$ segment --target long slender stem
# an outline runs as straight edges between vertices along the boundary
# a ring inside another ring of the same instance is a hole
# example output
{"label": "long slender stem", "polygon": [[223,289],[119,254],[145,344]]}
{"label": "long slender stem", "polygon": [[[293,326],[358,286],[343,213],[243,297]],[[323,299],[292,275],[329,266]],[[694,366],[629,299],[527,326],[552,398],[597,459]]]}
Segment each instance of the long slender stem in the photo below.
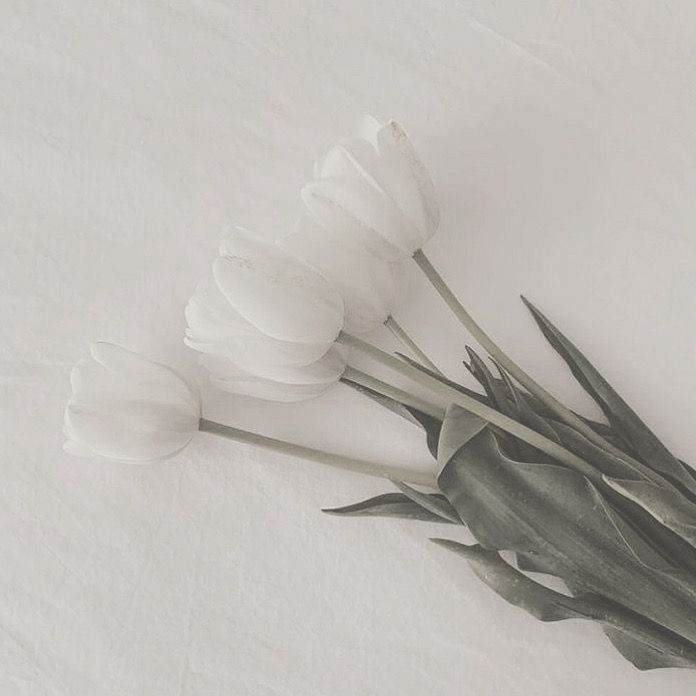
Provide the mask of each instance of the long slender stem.
{"label": "long slender stem", "polygon": [[438,374],[442,374],[437,367],[420,348],[410,336],[398,323],[392,316],[389,316],[384,324],[390,331],[420,363],[432,371]]}
{"label": "long slender stem", "polygon": [[454,403],[500,428],[580,472],[593,481],[601,483],[601,474],[584,460],[553,441],[511,418],[431,376],[370,344],[342,331],[337,340],[341,343],[357,350],[379,362],[390,369],[427,388],[441,398],[445,404]]}
{"label": "long slender stem", "polygon": [[315,462],[335,468],[381,478],[402,481],[418,485],[436,488],[435,474],[430,474],[353,458],[292,443],[232,427],[202,418],[198,427],[201,431],[224,437],[237,442],[251,445],[283,454]]}
{"label": "long slender stem", "polygon": [[378,379],[353,367],[347,366],[342,378],[344,378],[365,387],[384,396],[388,397],[440,420],[444,418],[445,412],[442,408],[416,396]]}
{"label": "long slender stem", "polygon": [[513,377],[532,394],[538,398],[565,423],[584,435],[591,442],[627,462],[637,464],[632,458],[597,433],[573,412],[558,400],[514,362],[488,335],[462,305],[430,262],[422,251],[418,250],[413,256],[416,263],[451,310],[480,346]]}

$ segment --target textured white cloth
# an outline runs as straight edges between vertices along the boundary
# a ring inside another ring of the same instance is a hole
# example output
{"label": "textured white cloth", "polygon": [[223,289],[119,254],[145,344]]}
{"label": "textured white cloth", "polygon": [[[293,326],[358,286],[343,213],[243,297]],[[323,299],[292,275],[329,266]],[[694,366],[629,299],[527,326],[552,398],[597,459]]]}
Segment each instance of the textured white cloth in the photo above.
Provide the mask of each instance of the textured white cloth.
{"label": "textured white cloth", "polygon": [[[461,561],[426,541],[450,529],[407,522],[337,519],[319,511],[391,489],[388,485],[253,451],[201,433],[175,458],[145,466],[81,459],[62,453],[62,419],[73,365],[93,339],[113,341],[156,358],[204,384],[207,417],[389,463],[423,468],[431,463],[418,430],[343,386],[292,407],[212,392],[193,352],[182,344],[185,304],[209,269],[225,225],[242,225],[276,239],[289,231],[303,209],[298,191],[312,175],[312,164],[367,111],[403,123],[435,182],[443,220],[424,250],[460,297],[497,340],[556,395],[587,414],[593,413],[516,298],[522,291],[586,352],[647,422],[686,460],[696,461],[694,332],[696,181],[694,6],[692,2],[473,2],[469,0],[302,2],[6,0],[0,4],[0,323],[0,694],[10,696],[459,696],[640,696],[693,694],[694,674],[675,671],[640,674],[617,656],[597,628],[580,622],[540,623],[492,595]],[[462,363],[468,338],[409,264],[412,291],[395,315],[440,367],[455,378],[467,379]],[[390,350],[398,347],[382,329],[369,337]]]}

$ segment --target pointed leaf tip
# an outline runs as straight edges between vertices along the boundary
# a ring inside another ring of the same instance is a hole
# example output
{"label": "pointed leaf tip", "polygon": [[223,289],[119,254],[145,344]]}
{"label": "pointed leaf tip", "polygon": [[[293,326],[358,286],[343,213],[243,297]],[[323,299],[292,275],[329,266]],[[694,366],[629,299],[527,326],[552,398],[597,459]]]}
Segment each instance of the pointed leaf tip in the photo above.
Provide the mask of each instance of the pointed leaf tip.
{"label": "pointed leaf tip", "polygon": [[[446,523],[450,521],[439,513],[433,512],[430,508],[416,502],[410,497],[402,493],[387,493],[350,505],[332,508],[323,508],[322,512],[332,515],[341,516],[357,516],[388,517],[433,522]],[[432,498],[436,500],[435,505],[440,501],[445,502],[444,496],[432,493]]]}
{"label": "pointed leaf tip", "polygon": [[443,521],[455,524],[462,524],[461,518],[444,496],[423,493],[400,481],[392,480],[392,483],[405,495],[415,503],[434,515],[441,517]]}
{"label": "pointed leaf tip", "polygon": [[524,302],[547,341],[566,363],[578,382],[604,412],[612,427],[624,437],[632,448],[652,470],[677,482],[692,493],[696,493],[696,480],[674,456],[614,389],[578,348],[541,312],[523,296]]}

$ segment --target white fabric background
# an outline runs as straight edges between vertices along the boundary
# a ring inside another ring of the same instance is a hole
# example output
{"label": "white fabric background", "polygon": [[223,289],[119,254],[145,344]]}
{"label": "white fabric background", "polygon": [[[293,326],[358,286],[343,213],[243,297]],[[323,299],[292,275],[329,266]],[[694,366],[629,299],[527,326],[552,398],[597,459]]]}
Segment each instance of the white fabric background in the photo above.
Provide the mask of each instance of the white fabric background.
{"label": "white fabric background", "polygon": [[[212,258],[224,226],[239,223],[272,237],[289,228],[300,208],[298,190],[316,158],[365,111],[403,122],[432,172],[442,204],[443,227],[425,249],[472,311],[532,373],[573,406],[591,410],[516,298],[523,290],[579,344],[679,455],[696,461],[694,330],[696,183],[695,10],[691,2],[537,0],[523,3],[445,0],[319,2],[203,0],[5,0],[0,6],[0,317],[3,333],[0,350],[0,693],[4,696],[211,696],[352,696],[365,694],[505,695],[693,693],[694,673],[671,671],[640,674],[614,654],[598,628],[574,621],[544,626],[504,603],[474,579],[464,563],[427,542],[441,528],[383,520],[338,519],[321,514],[320,507],[353,502],[390,486],[200,436],[178,459],[142,467],[78,460],[61,453],[61,425],[70,367],[94,338],[118,341],[200,378],[193,355],[182,345],[183,305]],[[207,416],[355,454],[426,467],[428,459],[418,431],[341,386],[318,401],[291,408],[209,393]],[[414,270],[411,296],[396,315],[441,365],[460,378],[466,337]],[[393,348],[387,334],[373,339]]]}

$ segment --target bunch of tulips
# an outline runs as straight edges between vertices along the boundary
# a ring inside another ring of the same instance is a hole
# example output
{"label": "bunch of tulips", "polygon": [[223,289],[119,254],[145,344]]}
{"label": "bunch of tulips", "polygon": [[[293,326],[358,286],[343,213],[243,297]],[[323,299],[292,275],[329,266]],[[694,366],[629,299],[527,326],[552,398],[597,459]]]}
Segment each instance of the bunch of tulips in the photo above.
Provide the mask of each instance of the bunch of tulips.
{"label": "bunch of tulips", "polygon": [[[343,515],[378,515],[455,525],[468,527],[477,544],[442,538],[433,540],[463,557],[479,578],[501,596],[546,622],[578,617],[598,623],[616,649],[640,669],[696,666],[696,474],[665,447],[582,354],[541,312],[525,301],[541,331],[607,417],[602,423],[583,418],[559,402],[503,352],[463,307],[421,249],[439,227],[439,210],[431,179],[401,126],[365,117],[357,136],[340,141],[315,167],[314,176],[302,189],[303,213],[294,231],[273,243],[240,228],[224,237],[209,274],[199,282],[186,308],[186,344],[200,353],[200,360],[219,389],[256,398],[290,402],[316,397],[341,380],[422,428],[435,463],[431,471],[415,471],[321,451],[204,419],[199,394],[170,368],[118,346],[98,342],[71,373],[73,393],[65,412],[66,452],[141,463],[173,456],[200,430],[339,468],[388,479],[397,490],[328,513]],[[400,299],[406,265],[415,262],[472,338],[491,359],[490,366],[470,348],[466,365],[482,389],[475,391],[443,375],[392,316]],[[400,340],[407,354],[388,354],[364,339],[382,324]],[[410,390],[356,368],[350,361],[357,354],[415,387]],[[553,591],[537,580],[538,572],[561,578],[568,592]],[[515,564],[502,557],[500,551],[514,552]]]}

